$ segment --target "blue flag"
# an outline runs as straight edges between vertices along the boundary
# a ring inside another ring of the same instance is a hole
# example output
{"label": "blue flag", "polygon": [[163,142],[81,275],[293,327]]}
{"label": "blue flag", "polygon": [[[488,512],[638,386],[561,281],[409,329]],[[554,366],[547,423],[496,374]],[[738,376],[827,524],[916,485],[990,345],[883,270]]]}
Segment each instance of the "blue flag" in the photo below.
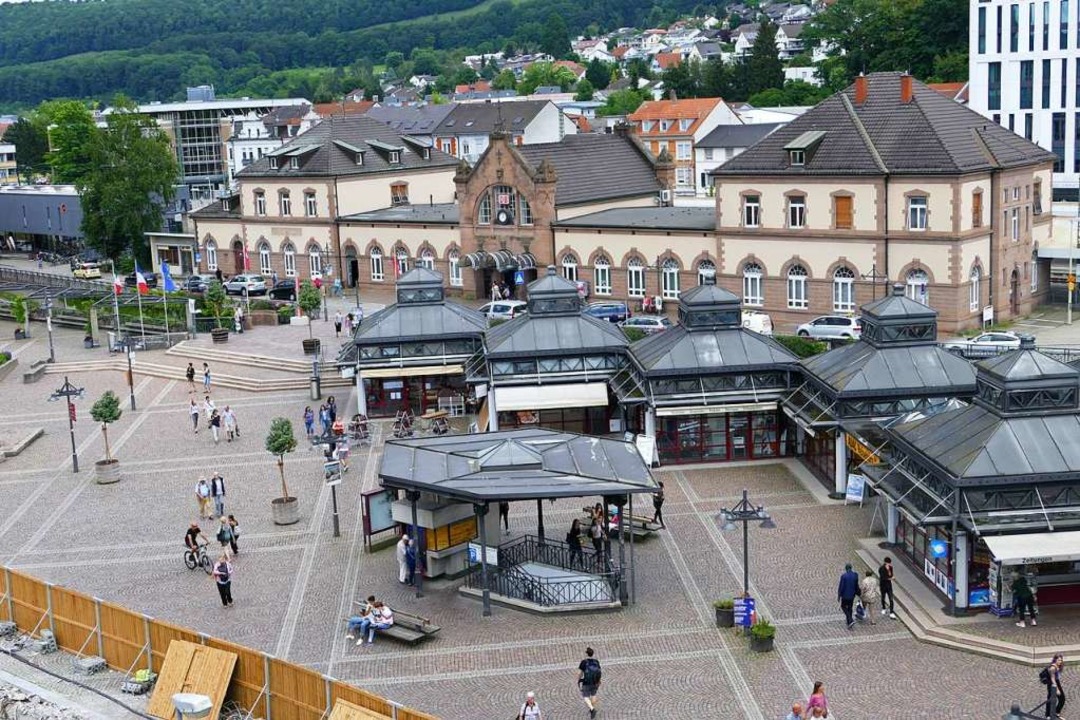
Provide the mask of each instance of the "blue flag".
{"label": "blue flag", "polygon": [[161,270],[164,290],[167,292],[176,292],[177,287],[171,276],[169,267],[167,263],[163,261],[161,264]]}

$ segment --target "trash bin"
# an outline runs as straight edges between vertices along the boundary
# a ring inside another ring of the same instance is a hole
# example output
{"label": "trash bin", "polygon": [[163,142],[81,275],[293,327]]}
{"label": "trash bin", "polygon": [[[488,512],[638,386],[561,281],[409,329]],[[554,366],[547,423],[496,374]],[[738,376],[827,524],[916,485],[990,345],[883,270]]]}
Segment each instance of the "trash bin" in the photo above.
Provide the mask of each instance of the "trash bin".
{"label": "trash bin", "polygon": [[310,399],[315,400],[321,399],[321,379],[317,376],[312,376],[310,380]]}

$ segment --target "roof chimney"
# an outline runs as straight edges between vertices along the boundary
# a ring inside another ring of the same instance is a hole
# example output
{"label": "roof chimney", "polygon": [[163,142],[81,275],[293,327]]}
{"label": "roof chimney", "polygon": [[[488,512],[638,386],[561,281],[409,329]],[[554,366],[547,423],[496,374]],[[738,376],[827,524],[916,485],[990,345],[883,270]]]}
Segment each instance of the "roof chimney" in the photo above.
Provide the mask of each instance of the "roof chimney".
{"label": "roof chimney", "polygon": [[861,73],[855,80],[854,99],[854,104],[861,106],[866,102],[868,95],[868,80],[864,74]]}
{"label": "roof chimney", "polygon": [[668,99],[672,101],[677,101],[678,99],[676,91],[673,87],[668,92]]}
{"label": "roof chimney", "polygon": [[911,102],[913,98],[913,78],[909,73],[905,72],[900,76],[900,88],[901,102],[906,104]]}
{"label": "roof chimney", "polygon": [[894,283],[892,290],[892,295],[894,296],[901,297],[905,295],[905,285],[902,283]]}

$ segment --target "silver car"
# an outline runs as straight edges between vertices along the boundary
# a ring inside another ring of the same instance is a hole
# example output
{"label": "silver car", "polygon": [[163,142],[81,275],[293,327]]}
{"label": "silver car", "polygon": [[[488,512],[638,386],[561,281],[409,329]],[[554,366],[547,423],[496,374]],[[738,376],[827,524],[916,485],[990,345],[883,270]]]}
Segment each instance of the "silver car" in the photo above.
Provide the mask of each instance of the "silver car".
{"label": "silver car", "polygon": [[648,335],[658,333],[673,327],[672,321],[665,316],[651,316],[637,315],[639,316],[630,317],[616,324],[623,328],[631,328],[639,330]]}
{"label": "silver car", "polygon": [[247,295],[259,295],[267,293],[267,284],[265,279],[262,275],[245,274],[235,276],[225,283],[223,286],[227,294],[234,294],[243,295],[246,289]]}
{"label": "silver car", "polygon": [[527,302],[516,300],[500,300],[490,302],[483,305],[479,308],[479,312],[490,318],[508,320],[527,312]]}
{"label": "silver car", "polygon": [[861,336],[861,318],[836,315],[828,315],[816,318],[809,322],[798,326],[796,333],[799,337],[818,339],[833,339],[858,340]]}

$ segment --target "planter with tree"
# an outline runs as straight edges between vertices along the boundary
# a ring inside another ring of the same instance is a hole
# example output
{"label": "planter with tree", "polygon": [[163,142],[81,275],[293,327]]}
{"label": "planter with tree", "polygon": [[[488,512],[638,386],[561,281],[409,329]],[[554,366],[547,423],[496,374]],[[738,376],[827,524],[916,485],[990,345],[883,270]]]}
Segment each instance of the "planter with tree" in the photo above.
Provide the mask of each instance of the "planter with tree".
{"label": "planter with tree", "polygon": [[290,496],[285,479],[284,466],[284,458],[286,454],[296,450],[297,444],[291,421],[286,418],[279,417],[272,420],[271,426],[265,442],[265,449],[276,457],[281,481],[282,496],[272,500],[272,512],[273,522],[278,525],[291,525],[299,521],[299,507],[297,498]]}
{"label": "planter with tree", "polygon": [[775,631],[775,626],[763,619],[759,619],[750,629],[750,647],[752,651],[761,652],[771,652],[774,648]]}
{"label": "planter with tree", "polygon": [[310,281],[306,281],[301,284],[297,302],[301,310],[308,319],[309,338],[303,341],[304,353],[309,355],[318,354],[320,346],[320,340],[313,339],[311,321],[322,305],[322,298],[319,290]]}
{"label": "planter with tree", "polygon": [[90,413],[93,420],[101,424],[105,447],[105,459],[95,462],[96,480],[99,484],[111,484],[120,481],[120,472],[119,461],[111,456],[111,451],[108,436],[108,425],[114,423],[120,419],[122,412],[118,398],[114,392],[110,390],[104,393],[92,407]]}
{"label": "planter with tree", "polygon": [[734,600],[730,598],[724,598],[714,601],[713,606],[715,610],[716,624],[717,628],[730,628],[734,626]]}
{"label": "planter with tree", "polygon": [[229,305],[229,299],[221,283],[211,283],[205,293],[203,301],[204,306],[215,320],[215,327],[211,329],[212,342],[217,343],[223,343],[228,341],[229,331],[227,327],[222,327],[222,318],[225,314]]}
{"label": "planter with tree", "polygon": [[16,340],[25,339],[30,337],[29,326],[29,318],[30,312],[27,299],[23,297],[17,297],[11,301],[11,309],[15,322],[19,325],[14,332],[14,336]]}

